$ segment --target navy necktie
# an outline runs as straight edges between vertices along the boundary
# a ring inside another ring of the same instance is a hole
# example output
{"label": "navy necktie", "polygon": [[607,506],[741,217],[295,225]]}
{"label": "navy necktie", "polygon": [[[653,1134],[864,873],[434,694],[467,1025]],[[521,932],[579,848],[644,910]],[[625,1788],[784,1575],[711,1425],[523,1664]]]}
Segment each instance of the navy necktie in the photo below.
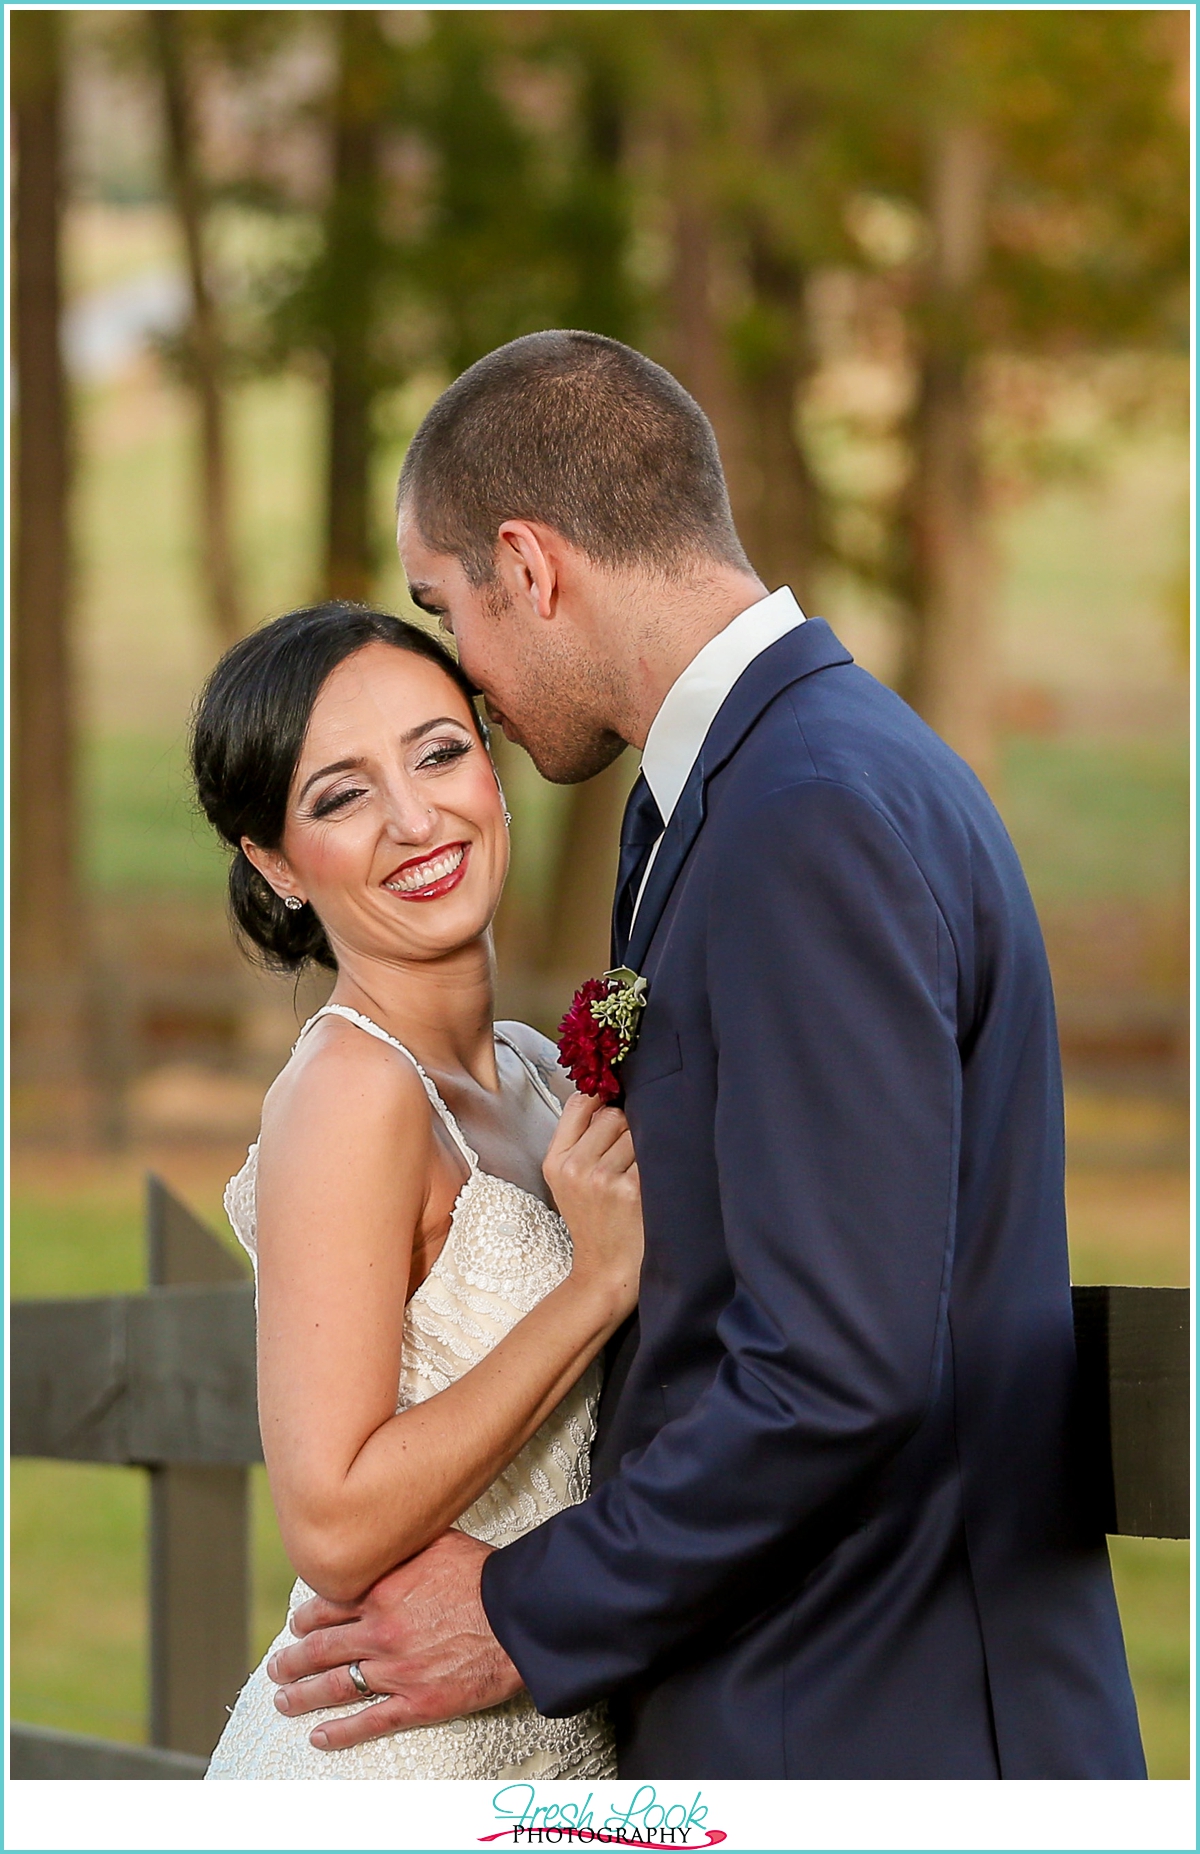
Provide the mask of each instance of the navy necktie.
{"label": "navy necktie", "polygon": [[636,902],[653,846],[662,834],[664,823],[659,807],[644,776],[640,772],[630,792],[623,819],[613,918],[613,962],[616,967],[623,962],[628,946]]}

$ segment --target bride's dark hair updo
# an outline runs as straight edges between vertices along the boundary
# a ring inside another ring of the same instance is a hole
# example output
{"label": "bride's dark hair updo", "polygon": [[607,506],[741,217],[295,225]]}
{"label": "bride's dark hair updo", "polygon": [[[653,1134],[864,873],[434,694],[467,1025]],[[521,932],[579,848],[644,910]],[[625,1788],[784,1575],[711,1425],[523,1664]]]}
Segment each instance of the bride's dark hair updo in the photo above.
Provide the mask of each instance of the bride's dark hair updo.
{"label": "bride's dark hair updo", "polygon": [[336,971],[336,959],[312,906],[290,911],[241,850],[242,837],[267,850],[279,850],[285,826],[288,795],[317,697],[334,668],[366,646],[379,641],[434,662],[463,695],[484,746],[487,736],[475,706],[475,690],[454,658],[431,634],[393,615],[344,601],[331,601],[284,615],[238,642],[218,661],[196,705],[191,734],[191,764],[198,800],[208,820],[233,853],[228,879],[229,905],[235,927],[266,964],[278,970],[299,971],[309,960]]}

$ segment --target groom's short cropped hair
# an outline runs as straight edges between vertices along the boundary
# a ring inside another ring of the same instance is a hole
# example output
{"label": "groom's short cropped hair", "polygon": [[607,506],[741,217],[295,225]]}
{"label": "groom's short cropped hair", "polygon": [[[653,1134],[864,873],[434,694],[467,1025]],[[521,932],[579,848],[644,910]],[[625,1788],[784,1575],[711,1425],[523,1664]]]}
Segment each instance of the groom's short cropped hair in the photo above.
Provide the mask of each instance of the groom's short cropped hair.
{"label": "groom's short cropped hair", "polygon": [[633,564],[668,570],[704,557],[746,569],[749,565],[735,529],[716,440],[705,413],[669,372],[623,343],[589,332],[552,330],[520,337],[481,358],[448,387],[422,421],[408,450],[398,485],[397,505],[410,509],[426,546],[458,559],[472,585],[483,586],[494,577],[498,529],[507,518],[537,521],[553,528],[594,560],[614,567]]}

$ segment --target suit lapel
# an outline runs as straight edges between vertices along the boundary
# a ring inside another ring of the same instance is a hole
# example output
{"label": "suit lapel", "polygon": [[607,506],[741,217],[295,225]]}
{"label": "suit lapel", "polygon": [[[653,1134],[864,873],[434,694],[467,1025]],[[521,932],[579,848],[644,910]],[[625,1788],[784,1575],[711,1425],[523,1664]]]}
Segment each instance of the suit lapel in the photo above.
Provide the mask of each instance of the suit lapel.
{"label": "suit lapel", "polygon": [[854,661],[824,620],[813,618],[800,625],[754,659],[731,690],[715,718],[665,830],[636,913],[624,964],[639,972],[667,902],[704,821],[706,787],[709,779],[729,760],[766,707],[784,689],[818,670]]}

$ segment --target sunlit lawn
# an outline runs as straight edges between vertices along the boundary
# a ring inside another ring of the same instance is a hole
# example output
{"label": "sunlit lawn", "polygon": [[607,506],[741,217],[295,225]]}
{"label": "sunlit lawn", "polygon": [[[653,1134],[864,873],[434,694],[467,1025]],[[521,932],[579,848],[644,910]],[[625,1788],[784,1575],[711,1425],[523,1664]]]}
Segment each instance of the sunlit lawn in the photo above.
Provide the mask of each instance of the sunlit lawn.
{"label": "sunlit lawn", "polygon": [[[136,1470],[19,1460],[12,1476],[12,1688],[14,1717],[128,1740],[142,1737],[146,1712],[145,1561],[147,1500],[144,1476]],[[136,1290],[145,1280],[140,1214],[141,1171],[148,1161],[218,1229],[220,1189],[241,1154],[200,1149],[48,1164],[29,1154],[19,1160],[14,1184],[12,1278],[18,1296]],[[1188,1548],[1183,1542],[1114,1540],[1114,1568],[1152,1776],[1179,1777],[1188,1774]],[[1187,1272],[1187,1180],[1180,1172],[1077,1170],[1069,1194],[1075,1278],[1181,1283]],[[261,1470],[254,1475],[254,1646],[259,1655],[280,1625],[291,1583]],[[1146,1118],[1146,1103],[1130,1103],[1133,1122]]]}
{"label": "sunlit lawn", "polygon": [[1008,743],[1004,761],[1001,807],[1037,900],[1175,896],[1188,885],[1188,740],[1099,740],[1068,737],[1048,740],[1017,738]]}

